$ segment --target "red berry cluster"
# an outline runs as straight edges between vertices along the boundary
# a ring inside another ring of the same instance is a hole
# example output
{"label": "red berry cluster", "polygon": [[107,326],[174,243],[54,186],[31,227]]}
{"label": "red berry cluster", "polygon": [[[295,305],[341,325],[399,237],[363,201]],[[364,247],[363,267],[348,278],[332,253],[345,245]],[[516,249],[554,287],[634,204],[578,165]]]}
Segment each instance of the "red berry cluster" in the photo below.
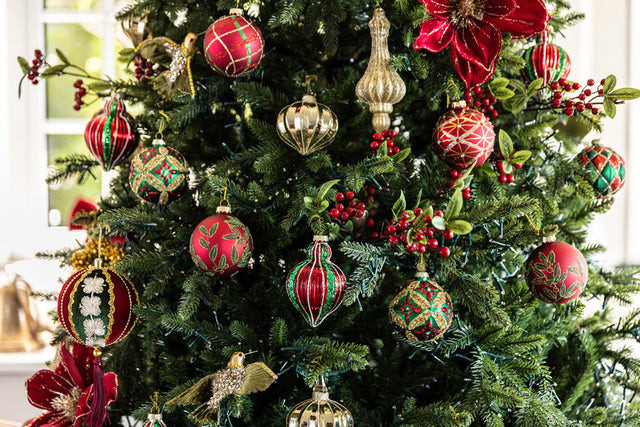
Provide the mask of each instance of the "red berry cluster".
{"label": "red berry cluster", "polygon": [[473,108],[485,114],[487,117],[494,118],[498,117],[498,112],[494,108],[494,104],[498,101],[488,90],[485,94],[481,86],[476,86],[471,90],[466,90],[464,94],[464,99],[469,107]]}
{"label": "red berry cluster", "polygon": [[[450,172],[452,179],[450,182],[450,186],[453,187],[458,179],[462,174],[460,171],[453,169]],[[471,191],[470,187],[465,187],[461,192],[464,199],[470,199],[471,195]]]}
{"label": "red berry cluster", "polygon": [[[329,213],[330,217],[336,219],[338,218],[344,221],[348,220],[354,216],[357,218],[363,218],[367,211],[367,206],[364,201],[360,201],[356,196],[355,192],[351,191],[347,191],[346,193],[338,192],[335,196],[336,203]],[[367,193],[366,200],[371,203],[374,200],[375,188],[371,187],[366,188]],[[367,223],[368,227],[374,225],[373,219],[369,219]]]}
{"label": "red berry cluster", "polygon": [[[417,208],[412,211],[413,215],[413,220],[410,211],[404,211],[400,216],[399,221],[391,224],[386,227],[381,236],[376,232],[372,233],[371,237],[375,239],[380,237],[388,239],[388,243],[392,245],[404,244],[407,252],[413,252],[424,253],[427,249],[434,250],[438,249],[438,254],[442,257],[448,257],[450,254],[450,249],[446,245],[441,246],[436,236],[440,231],[430,225],[432,217],[428,215],[424,215],[424,225],[418,228],[414,228],[415,219],[422,215],[423,211],[421,208]],[[454,233],[450,230],[446,229],[441,232],[444,239],[450,240],[454,237]],[[443,217],[444,215],[443,211],[438,210],[432,215]],[[412,238],[412,242],[408,243],[409,238],[408,231],[413,231]]]}
{"label": "red berry cluster", "polygon": [[147,81],[149,77],[153,75],[154,73],[153,67],[154,63],[146,59],[140,55],[137,55],[133,62],[135,67],[134,71],[134,75],[136,79],[143,83]]}
{"label": "red berry cluster", "polygon": [[401,148],[395,145],[393,138],[397,137],[397,131],[393,129],[385,130],[381,133],[375,132],[372,137],[373,141],[370,142],[370,148],[375,151],[379,148],[386,139],[387,149],[387,154],[390,156],[399,153],[401,150]]}
{"label": "red berry cluster", "polygon": [[77,111],[80,110],[81,106],[84,105],[84,101],[81,99],[86,95],[87,91],[83,86],[83,81],[79,78],[73,85],[77,90],[75,93],[75,104],[72,108]]}
{"label": "red berry cluster", "polygon": [[37,49],[33,52],[35,53],[35,57],[32,61],[31,69],[27,76],[27,78],[31,81],[33,85],[37,85],[40,81],[36,78],[40,75],[39,71],[40,67],[44,64],[44,56],[41,50]]}
{"label": "red berry cluster", "polygon": [[[513,174],[509,173],[505,173],[504,164],[505,163],[501,161],[496,164],[499,174],[500,172],[499,178],[498,178],[500,183],[505,184],[509,184],[514,182],[515,178]],[[515,163],[511,165],[516,169],[520,169],[522,168],[522,164],[515,164]]]}
{"label": "red berry cluster", "polygon": [[581,89],[581,84],[576,82],[572,83],[568,82],[563,78],[550,83],[549,87],[553,92],[552,98],[549,102],[553,108],[562,108],[565,115],[572,116],[576,112],[581,113],[586,110],[590,111],[592,115],[599,115],[599,109],[593,105],[593,101],[604,94],[602,87],[605,81],[604,79],[601,80],[600,85],[592,90],[591,87],[595,87],[595,79],[589,79],[585,87],[576,95],[572,97],[565,97],[568,92],[577,91]]}

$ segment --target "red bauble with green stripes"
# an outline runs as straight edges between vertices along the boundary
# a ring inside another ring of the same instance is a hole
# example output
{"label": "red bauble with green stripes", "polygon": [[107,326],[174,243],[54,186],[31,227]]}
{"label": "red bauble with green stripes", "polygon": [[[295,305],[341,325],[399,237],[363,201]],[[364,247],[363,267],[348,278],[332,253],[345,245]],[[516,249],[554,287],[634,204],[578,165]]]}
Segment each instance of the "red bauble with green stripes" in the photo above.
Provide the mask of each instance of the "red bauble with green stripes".
{"label": "red bauble with green stripes", "polygon": [[137,292],[134,286],[128,278],[111,268],[101,267],[91,267],[76,272],[65,282],[59,295],[57,308],[59,319],[63,327],[74,340],[91,347],[103,347],[117,342],[125,338],[131,332],[136,322],[137,318],[132,309],[139,301]]}
{"label": "red bauble with green stripes", "polygon": [[192,233],[190,241],[190,251],[192,259],[196,266],[202,270],[218,277],[228,277],[246,267],[250,261],[253,248],[253,241],[249,228],[237,218],[231,215],[231,209],[227,206],[219,206],[215,215],[210,216],[199,223]]}
{"label": "red bauble with green stripes", "polygon": [[494,146],[495,135],[493,125],[485,115],[477,110],[468,108],[464,101],[460,101],[453,104],[453,108],[438,119],[433,135],[433,141],[435,150],[441,159],[453,168],[463,170],[472,167],[480,167],[490,155]]}
{"label": "red bauble with green stripes", "polygon": [[392,298],[389,305],[389,313],[391,322],[398,332],[405,338],[411,341],[421,341],[426,342],[435,340],[441,337],[450,326],[454,316],[452,303],[450,295],[437,283],[428,279],[427,274],[423,272],[417,272],[414,279],[406,283]]}
{"label": "red bauble with green stripes", "polygon": [[530,81],[543,78],[543,86],[551,82],[559,80],[561,78],[567,78],[571,69],[571,62],[567,53],[560,47],[552,43],[551,37],[545,34],[542,38],[542,42],[528,48],[524,54],[525,66],[521,73]]}
{"label": "red bauble with green stripes", "polygon": [[584,149],[583,151],[579,153],[576,159],[586,169],[588,181],[592,186],[595,192],[597,198],[605,199],[610,197],[620,190],[625,184],[626,175],[625,162],[612,148],[599,145],[594,145]]}
{"label": "red bauble with green stripes", "polygon": [[553,304],[563,304],[577,298],[585,288],[588,277],[588,267],[585,259],[579,250],[567,243],[558,241],[551,241],[543,244],[533,251],[526,262],[526,281],[532,291],[542,301]]}
{"label": "red bauble with green stripes", "polygon": [[242,77],[257,67],[262,59],[264,51],[264,41],[260,29],[252,22],[243,16],[243,10],[235,8],[230,10],[230,15],[219,18],[207,29],[204,39],[204,51],[206,60],[213,69],[219,73],[229,77]]}
{"label": "red bauble with green stripes", "polygon": [[332,253],[326,236],[314,236],[314,242],[307,248],[307,260],[298,264],[292,269],[287,278],[287,293],[292,303],[310,325],[314,327],[320,325],[323,320],[338,308],[344,299],[346,288],[346,277],[340,268],[330,261]]}
{"label": "red bauble with green stripes", "polygon": [[108,171],[127,158],[134,151],[137,146],[137,136],[131,124],[123,102],[117,95],[110,98],[106,101],[102,112],[98,113],[91,118],[86,126],[84,135],[87,146],[90,151],[98,161],[104,170]]}

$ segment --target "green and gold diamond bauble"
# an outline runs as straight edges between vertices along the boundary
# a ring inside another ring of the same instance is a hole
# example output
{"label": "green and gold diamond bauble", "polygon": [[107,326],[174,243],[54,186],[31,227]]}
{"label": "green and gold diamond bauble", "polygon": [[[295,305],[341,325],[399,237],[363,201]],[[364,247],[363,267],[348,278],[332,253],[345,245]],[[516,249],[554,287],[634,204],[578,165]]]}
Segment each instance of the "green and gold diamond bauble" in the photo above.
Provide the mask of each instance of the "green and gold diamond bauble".
{"label": "green and gold diamond bauble", "polygon": [[595,192],[597,198],[609,198],[623,187],[626,177],[625,162],[612,148],[603,146],[598,143],[584,149],[576,158],[577,162],[585,167],[588,176],[588,180]]}
{"label": "green and gold diamond bauble", "polygon": [[407,339],[413,341],[431,341],[440,338],[450,326],[453,318],[452,303],[450,295],[439,285],[428,278],[427,272],[417,271],[414,279],[408,282],[394,295],[389,305],[390,320],[397,330]]}
{"label": "green and gold diamond bauble", "polygon": [[160,139],[154,139],[152,147],[144,148],[134,157],[131,163],[130,178],[130,186],[137,196],[148,202],[162,204],[167,204],[179,198],[188,187],[188,163],[180,152],[170,147],[165,146],[165,142]]}

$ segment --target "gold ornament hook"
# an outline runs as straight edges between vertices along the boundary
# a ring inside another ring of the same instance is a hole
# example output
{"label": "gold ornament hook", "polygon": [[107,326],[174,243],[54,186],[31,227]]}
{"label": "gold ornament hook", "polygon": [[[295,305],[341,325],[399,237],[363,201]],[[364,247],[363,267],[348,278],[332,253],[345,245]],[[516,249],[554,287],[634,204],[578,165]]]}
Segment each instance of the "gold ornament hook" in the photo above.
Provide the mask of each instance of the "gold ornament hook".
{"label": "gold ornament hook", "polygon": [[152,408],[151,410],[155,413],[159,414],[161,411],[158,404],[159,394],[160,393],[156,391],[150,398],[152,404]]}

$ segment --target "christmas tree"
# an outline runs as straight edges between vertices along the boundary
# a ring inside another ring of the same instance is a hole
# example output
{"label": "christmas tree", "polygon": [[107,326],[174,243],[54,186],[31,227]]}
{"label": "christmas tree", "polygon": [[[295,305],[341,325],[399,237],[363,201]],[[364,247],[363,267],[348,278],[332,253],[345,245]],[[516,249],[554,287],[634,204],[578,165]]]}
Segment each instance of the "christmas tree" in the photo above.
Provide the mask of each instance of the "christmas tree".
{"label": "christmas tree", "polygon": [[[640,362],[621,341],[638,337],[639,310],[613,323],[610,301],[628,302],[640,288],[636,269],[606,270],[587,262],[604,248],[585,244],[587,223],[614,204],[613,194],[624,185],[624,164],[614,150],[582,138],[615,114],[617,105],[640,96],[639,90],[617,87],[614,75],[582,83],[569,80],[570,60],[552,37],[581,18],[564,0],[420,1],[252,1],[141,0],[117,14],[135,43],[120,53],[129,78],[115,80],[89,75],[57,52],[60,64],[51,66],[40,52],[32,65],[19,58],[27,79],[79,76],[77,110],[89,99],[104,99],[104,110],[89,122],[85,135],[90,151],[62,159],[50,182],[87,177],[94,168],[115,169],[118,173],[97,211],[80,213],[75,221],[88,229],[87,246],[50,253],[79,270],[66,282],[59,299],[60,327],[53,345],[68,337],[103,350],[104,375],[98,375],[99,356],[76,344],[71,354],[64,346],[57,375],[82,372],[63,393],[64,404],[39,403],[47,414],[29,425],[46,425],[44,420],[102,426],[106,405],[113,426],[132,419],[165,425],[340,426],[494,426],[637,425],[640,421],[635,394],[640,388]],[[603,309],[584,316],[585,300],[600,298]],[[41,376],[30,380],[31,389],[55,387]],[[88,268],[97,255],[108,268]],[[119,377],[116,400],[113,373]]]}

